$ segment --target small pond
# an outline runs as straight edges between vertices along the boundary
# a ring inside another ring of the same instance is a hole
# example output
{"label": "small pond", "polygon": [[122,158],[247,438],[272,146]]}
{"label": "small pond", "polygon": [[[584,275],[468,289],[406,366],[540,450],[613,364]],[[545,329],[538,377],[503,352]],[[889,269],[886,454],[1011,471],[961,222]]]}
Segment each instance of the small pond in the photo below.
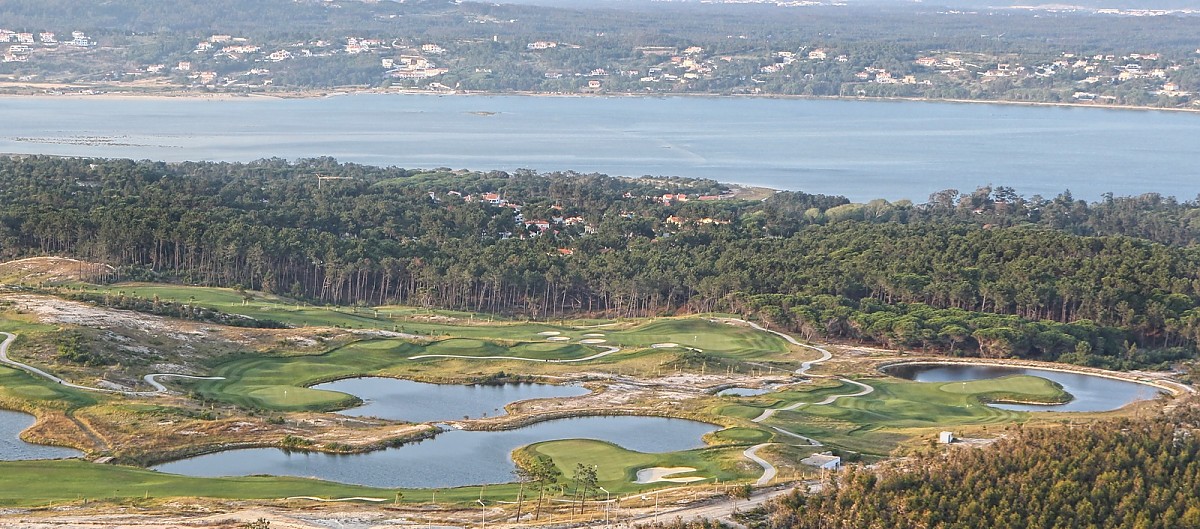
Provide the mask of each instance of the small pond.
{"label": "small pond", "polygon": [[364,377],[340,380],[312,386],[313,389],[335,391],[354,395],[366,402],[360,406],[338,412],[352,416],[367,416],[414,422],[442,421],[505,415],[504,406],[509,403],[528,399],[572,397],[586,394],[590,391],[580,386],[539,384],[458,385],[421,383],[408,380],[379,377]]}
{"label": "small pond", "polygon": [[33,444],[22,441],[19,437],[20,432],[32,426],[36,420],[34,416],[23,413],[5,410],[0,410],[0,461],[32,460],[41,459],[58,459],[76,457],[82,454],[79,451],[69,448]]}
{"label": "small pond", "polygon": [[731,387],[720,391],[715,394],[718,396],[752,396],[763,395],[774,390],[771,388],[761,388],[757,389],[753,388],[735,387]]}
{"label": "small pond", "polygon": [[514,480],[511,452],[518,447],[549,440],[582,438],[612,442],[628,449],[641,452],[668,452],[703,447],[702,435],[718,430],[717,426],[693,421],[652,417],[589,417],[554,420],[508,431],[447,431],[430,440],[366,454],[346,455],[288,452],[273,448],[231,450],[168,463],[153,468],[158,471],[199,477],[241,476],[261,474],[312,477],[338,482],[379,487],[440,488],[510,482]]}
{"label": "small pond", "polygon": [[1007,410],[1022,411],[1089,412],[1114,410],[1136,401],[1151,399],[1157,396],[1161,390],[1144,384],[1079,373],[1073,373],[1022,367],[952,364],[901,364],[885,368],[885,372],[890,375],[919,382],[956,382],[991,379],[1014,375],[1025,375],[1039,377],[1058,383],[1074,398],[1069,403],[1054,405],[1006,404],[989,404],[994,407]]}

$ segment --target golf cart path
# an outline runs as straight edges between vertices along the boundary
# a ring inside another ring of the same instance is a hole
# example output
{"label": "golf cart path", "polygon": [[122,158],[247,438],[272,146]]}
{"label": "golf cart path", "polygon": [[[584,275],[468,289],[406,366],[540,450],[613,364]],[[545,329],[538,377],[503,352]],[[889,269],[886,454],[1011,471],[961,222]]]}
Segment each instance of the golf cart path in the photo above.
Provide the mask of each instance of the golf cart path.
{"label": "golf cart path", "polygon": [[762,476],[758,478],[754,485],[760,487],[764,486],[772,480],[777,474],[777,468],[769,462],[757,455],[757,451],[770,443],[763,443],[752,446],[743,452],[744,456],[758,464],[763,468],[763,472]]}
{"label": "golf cart path", "polygon": [[143,378],[145,382],[156,389],[155,393],[166,393],[170,391],[157,380],[160,377],[170,377],[183,378],[197,380],[224,380],[226,377],[214,376],[198,376],[169,373],[155,373],[146,375]]}
{"label": "golf cart path", "polygon": [[163,394],[169,391],[155,379],[166,376],[196,379],[213,380],[223,379],[223,377],[204,377],[167,373],[148,374],[143,379],[154,388],[154,391],[130,391],[114,389],[90,387],[72,383],[36,367],[13,360],[8,357],[8,349],[16,338],[16,334],[0,331],[6,337],[4,341],[0,343],[0,364],[7,365],[46,379],[66,387],[88,391],[122,394],[132,396],[153,396]]}
{"label": "golf cart path", "polygon": [[[866,384],[845,378],[836,378],[841,382],[857,386],[861,389],[855,393],[831,396],[819,402],[813,403],[798,402],[781,408],[770,408],[763,411],[758,417],[754,418],[751,422],[760,423],[768,419],[779,411],[791,411],[808,405],[829,405],[842,398],[859,397],[872,393],[876,388]],[[772,333],[779,336],[791,344],[821,352],[821,357],[815,360],[804,362],[795,373],[799,375],[807,375],[809,370],[814,366],[826,362],[832,358],[831,352],[821,347],[802,343],[787,334],[765,328],[753,322],[728,317],[727,321],[743,323],[757,330]],[[814,445],[819,446],[821,445],[809,438],[774,428],[786,434],[808,440]]]}
{"label": "golf cart path", "polygon": [[621,349],[615,346],[601,346],[608,349],[599,353],[585,357],[576,359],[540,359],[524,357],[508,356],[479,356],[435,354],[414,356],[408,359],[415,360],[434,358],[446,358],[480,360],[510,360],[549,363],[573,363],[589,361],[604,357],[620,351]]}

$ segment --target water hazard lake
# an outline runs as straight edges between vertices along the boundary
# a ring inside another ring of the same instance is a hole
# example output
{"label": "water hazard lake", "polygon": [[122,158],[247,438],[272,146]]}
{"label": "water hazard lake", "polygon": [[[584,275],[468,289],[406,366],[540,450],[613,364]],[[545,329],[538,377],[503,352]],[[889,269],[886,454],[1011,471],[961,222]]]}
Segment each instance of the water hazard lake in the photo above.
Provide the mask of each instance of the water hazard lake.
{"label": "water hazard lake", "polygon": [[454,96],[365,94],[312,99],[247,98],[226,100],[150,98],[0,98],[5,125],[0,134],[0,152],[113,157],[175,161],[191,160],[244,161],[273,157],[292,159],[325,156],[358,163],[406,167],[599,172],[622,176],[672,175],[844,195],[860,202],[875,198],[925,200],[931,192],[952,187],[966,192],[988,183],[1011,186],[1022,194],[1052,197],[1069,188],[1076,198],[1095,200],[1107,191],[1120,195],[1160,192],[1184,199],[1196,198],[1200,171],[1200,151],[1193,143],[1200,134],[1200,115],[1178,112],[915,102],[729,98]]}
{"label": "water hazard lake", "polygon": [[628,449],[641,452],[669,452],[702,447],[701,435],[718,430],[717,426],[686,420],[651,417],[585,417],[548,421],[508,431],[447,431],[430,440],[366,454],[346,455],[288,452],[274,448],[231,450],[168,463],[154,467],[158,471],[202,477],[237,476],[261,474],[312,477],[339,482],[380,487],[437,488],[510,482],[514,480],[511,452],[518,447],[549,440],[582,438],[608,441]]}
{"label": "water hazard lake", "polygon": [[1089,412],[1114,410],[1131,403],[1156,397],[1162,390],[1143,384],[1091,375],[1020,367],[950,364],[903,364],[889,367],[883,370],[890,375],[918,382],[955,382],[991,379],[1014,375],[1026,375],[1044,378],[1059,384],[1075,398],[1067,403],[1058,405],[988,404],[994,407],[1007,410],[1022,411]]}
{"label": "water hazard lake", "polygon": [[399,379],[375,377],[362,377],[341,380],[312,386],[313,389],[336,391],[354,395],[366,402],[361,406],[337,412],[344,415],[377,417],[386,419],[419,422],[441,421],[504,415],[506,404],[522,400],[569,397],[587,394],[589,390],[580,386],[539,384],[453,385],[424,383]]}
{"label": "water hazard lake", "polygon": [[81,455],[79,451],[69,448],[31,444],[19,439],[20,432],[28,428],[34,424],[36,419],[31,415],[14,411],[0,410],[0,461],[71,458]]}

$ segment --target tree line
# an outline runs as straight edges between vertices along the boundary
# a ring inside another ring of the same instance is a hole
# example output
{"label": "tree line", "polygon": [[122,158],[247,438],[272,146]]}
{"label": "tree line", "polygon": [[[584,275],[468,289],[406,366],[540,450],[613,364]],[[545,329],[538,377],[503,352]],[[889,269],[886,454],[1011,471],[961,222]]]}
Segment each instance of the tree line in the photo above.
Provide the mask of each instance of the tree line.
{"label": "tree line", "polygon": [[[255,289],[320,303],[369,305],[395,303],[551,318],[585,314],[626,317],[726,310],[750,314],[810,337],[850,339],[973,355],[1029,357],[1113,366],[1149,365],[1193,354],[1200,332],[1200,260],[1195,243],[1200,227],[1197,203],[1150,197],[1111,198],[1092,204],[1062,196],[1024,198],[1005,188],[936,194],[926,203],[874,201],[856,205],[841,197],[784,191],[765,201],[696,199],[729,191],[713,180],[631,179],[573,173],[427,171],[342,164],[326,157],[292,162],[275,159],[246,163],[175,163],[33,156],[0,158],[0,258],[62,254],[118,266],[123,278]],[[669,193],[692,197],[667,204],[656,198]],[[485,193],[497,193],[508,205],[481,200]],[[518,220],[545,220],[549,230]],[[347,179],[317,181],[317,173]]]}

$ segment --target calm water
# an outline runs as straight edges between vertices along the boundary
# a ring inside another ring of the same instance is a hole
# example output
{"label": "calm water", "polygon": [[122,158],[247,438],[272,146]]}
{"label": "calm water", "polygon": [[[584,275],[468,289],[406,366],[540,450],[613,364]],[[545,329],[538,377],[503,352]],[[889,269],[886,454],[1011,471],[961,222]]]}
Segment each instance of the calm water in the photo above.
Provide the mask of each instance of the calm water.
{"label": "calm water", "polygon": [[723,389],[715,394],[719,396],[755,396],[765,394],[771,392],[772,388],[758,388],[760,389],[737,387]]}
{"label": "calm water", "polygon": [[358,455],[335,455],[304,453],[288,453],[274,448],[227,451],[164,464],[153,468],[163,472],[207,477],[263,474],[314,477],[332,481],[381,487],[436,488],[510,482],[514,480],[511,452],[519,447],[547,440],[582,438],[608,441],[629,449],[642,452],[667,452],[702,447],[701,436],[718,429],[712,425],[692,421],[649,417],[589,417],[549,421],[514,430],[493,432],[450,430],[424,442]]}
{"label": "calm water", "polygon": [[336,391],[354,395],[365,401],[364,405],[339,412],[345,415],[374,417],[415,422],[424,422],[505,415],[504,405],[521,400],[578,396],[588,394],[588,390],[579,386],[561,386],[541,384],[465,385],[431,384],[399,379],[375,377],[364,377],[341,380],[313,386],[314,389]]}
{"label": "calm water", "polygon": [[1158,395],[1160,390],[1147,385],[1095,376],[1038,369],[996,366],[911,364],[892,367],[886,370],[888,374],[919,382],[954,382],[990,379],[1013,375],[1026,375],[1039,377],[1056,382],[1075,398],[1063,405],[1049,405],[990,404],[994,407],[1008,410],[1025,411],[1085,412],[1114,410],[1136,401],[1150,399]]}
{"label": "calm water", "polygon": [[81,455],[79,451],[68,448],[31,444],[19,439],[20,432],[35,424],[35,417],[28,414],[0,409],[0,461],[71,458]]}
{"label": "calm water", "polygon": [[295,100],[248,98],[243,100],[145,99],[0,98],[0,152],[119,157],[173,161],[192,160],[246,161],[268,157],[297,158],[323,156],[372,165],[433,168],[571,170],[629,176],[676,175],[845,195],[856,200],[909,198],[923,203],[931,192],[951,187],[966,191],[987,183],[1012,186],[1024,194],[1053,196],[1069,188],[1077,198],[1095,199],[1107,191],[1122,195],[1154,191],[1190,199],[1200,193],[1200,151],[1193,142],[1200,136],[1200,115],[1168,112],[941,103],[723,98],[635,98],[385,95],[378,94]]}

